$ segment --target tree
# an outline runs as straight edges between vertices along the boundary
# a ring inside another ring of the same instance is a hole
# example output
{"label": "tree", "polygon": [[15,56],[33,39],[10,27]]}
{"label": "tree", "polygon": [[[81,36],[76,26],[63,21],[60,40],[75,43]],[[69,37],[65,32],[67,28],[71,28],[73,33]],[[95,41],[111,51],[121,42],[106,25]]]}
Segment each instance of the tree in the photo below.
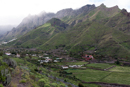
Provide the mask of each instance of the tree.
{"label": "tree", "polygon": [[80,84],[79,82],[78,87],[84,87],[84,86],[81,82]]}
{"label": "tree", "polygon": [[40,87],[44,87],[44,86],[46,82],[44,79],[40,79],[38,82],[38,83]]}
{"label": "tree", "polygon": [[48,84],[45,84],[44,87],[52,87]]}

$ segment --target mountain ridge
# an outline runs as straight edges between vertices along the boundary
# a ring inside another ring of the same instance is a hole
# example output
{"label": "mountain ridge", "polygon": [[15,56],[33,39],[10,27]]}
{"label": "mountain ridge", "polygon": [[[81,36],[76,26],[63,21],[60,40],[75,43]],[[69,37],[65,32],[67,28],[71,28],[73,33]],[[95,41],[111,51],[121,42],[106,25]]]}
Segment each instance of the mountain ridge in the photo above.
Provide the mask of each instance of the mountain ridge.
{"label": "mountain ridge", "polygon": [[[61,10],[56,13],[57,14],[51,13],[45,13],[44,11],[44,13],[37,16],[38,15],[30,16],[29,16],[23,19],[23,20],[16,28],[11,31],[7,33],[1,38],[0,37],[0,41],[4,41],[2,40],[6,41],[9,41],[11,39],[20,37],[28,32],[33,29],[34,29],[39,26],[45,23],[52,18],[60,18],[60,19],[66,16],[70,15],[70,12],[67,11],[70,10],[70,9],[63,9],[65,10]],[[85,12],[87,9],[89,13],[90,9],[92,9],[92,11],[95,7],[95,5],[85,5],[85,6],[80,8],[76,10],[71,9],[72,10],[72,15],[75,16],[79,15],[80,11],[81,10],[83,11],[81,11],[82,13]],[[81,9],[85,9],[85,11],[83,10]],[[92,7],[92,8],[89,7],[93,6]]]}
{"label": "mountain ridge", "polygon": [[[101,5],[97,7],[90,11],[82,13],[78,15],[72,16],[72,14],[68,16],[62,16],[64,17],[60,19],[56,18],[53,18],[49,20],[44,24],[40,26],[25,34],[16,40],[8,44],[8,46],[12,46],[12,45],[16,48],[35,48],[44,50],[48,50],[57,49],[61,47],[63,47],[63,49],[67,50],[68,54],[74,57],[81,57],[82,52],[87,54],[90,52],[95,55],[101,55],[105,57],[123,58],[125,59],[130,56],[130,37],[129,39],[130,33],[130,28],[128,12],[125,9],[121,10],[116,6],[109,8],[102,4],[103,5]],[[71,11],[73,10],[71,9],[66,9]],[[61,11],[60,12],[61,15],[62,11]]]}

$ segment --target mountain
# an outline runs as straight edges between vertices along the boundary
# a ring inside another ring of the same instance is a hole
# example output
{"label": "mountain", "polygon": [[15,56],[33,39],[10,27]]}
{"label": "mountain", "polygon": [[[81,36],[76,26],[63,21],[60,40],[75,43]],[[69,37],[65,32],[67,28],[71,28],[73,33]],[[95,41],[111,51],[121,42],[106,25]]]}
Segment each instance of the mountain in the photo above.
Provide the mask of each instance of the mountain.
{"label": "mountain", "polygon": [[[57,49],[61,47],[62,47],[74,56],[82,52],[87,53],[102,55],[105,57],[123,58],[125,59],[129,57],[130,57],[130,29],[130,15],[125,9],[121,10],[116,6],[109,8],[108,8],[103,4],[99,6],[88,12],[82,12],[80,9],[81,13],[82,14],[77,15],[75,14],[74,16],[74,12],[79,11],[77,10],[73,11],[72,9],[66,9],[70,11],[68,15],[68,16],[63,15],[63,18],[59,19],[57,18],[53,18],[41,26],[40,26],[33,30],[27,33],[26,34],[10,44],[11,45],[16,45],[13,47],[31,48],[35,48],[44,50]],[[58,14],[61,13],[62,15],[62,11],[61,10]],[[59,18],[62,16],[60,14]],[[81,8],[82,9],[85,7]]]}
{"label": "mountain", "polygon": [[62,31],[66,31],[65,30],[68,26],[68,24],[66,24],[59,19],[55,18],[53,18],[46,23],[44,25],[40,26],[37,28],[29,32],[22,37],[17,40],[16,39],[16,44],[14,45],[18,46],[22,44],[23,44],[24,47],[32,48],[38,46],[42,45],[44,43],[48,40],[52,38],[54,36]]}
{"label": "mountain", "polygon": [[37,15],[33,16],[29,15],[28,17],[24,18],[22,22],[15,28],[14,28],[10,31],[5,34],[1,39],[1,40],[8,41],[14,38],[17,38],[25,34],[31,30],[36,28],[36,27],[41,25],[45,23],[50,19],[54,17],[54,13],[42,13],[41,15]]}
{"label": "mountain", "polygon": [[74,18],[79,15],[83,14],[87,14],[88,13],[92,10],[95,9],[95,5],[86,5],[76,10],[70,9],[64,9],[57,12],[56,14],[52,13],[46,13],[44,12],[38,15],[29,15],[28,17],[24,18],[22,22],[15,28],[13,28],[10,32],[6,33],[3,37],[0,38],[0,41],[8,41],[14,38],[17,38],[22,36],[28,32],[36,28],[41,25],[42,25],[52,18],[57,18],[61,19],[65,17],[68,17],[69,15],[69,19],[73,17]]}
{"label": "mountain", "polygon": [[16,26],[14,25],[0,25],[0,36],[3,35],[8,31],[9,31],[14,27]]}

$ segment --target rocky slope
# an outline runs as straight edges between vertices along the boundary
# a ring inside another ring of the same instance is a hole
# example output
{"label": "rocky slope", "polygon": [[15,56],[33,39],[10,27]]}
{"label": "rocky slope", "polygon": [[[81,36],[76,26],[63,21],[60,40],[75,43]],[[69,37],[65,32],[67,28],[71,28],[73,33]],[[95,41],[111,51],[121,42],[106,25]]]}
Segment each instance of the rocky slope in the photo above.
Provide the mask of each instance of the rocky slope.
{"label": "rocky slope", "polygon": [[82,14],[86,14],[92,10],[95,9],[95,5],[87,5],[85,6],[84,6],[76,10],[70,9],[65,9],[57,12],[56,14],[52,13],[44,13],[46,12],[39,14],[41,15],[35,15],[33,16],[29,15],[28,17],[24,18],[22,22],[15,28],[11,30],[11,31],[7,33],[2,37],[1,36],[0,41],[8,41],[14,38],[16,38],[20,37],[25,34],[31,30],[36,28],[41,25],[42,25],[52,18],[61,18],[59,19],[66,17],[71,17],[69,18],[74,17],[75,17]]}

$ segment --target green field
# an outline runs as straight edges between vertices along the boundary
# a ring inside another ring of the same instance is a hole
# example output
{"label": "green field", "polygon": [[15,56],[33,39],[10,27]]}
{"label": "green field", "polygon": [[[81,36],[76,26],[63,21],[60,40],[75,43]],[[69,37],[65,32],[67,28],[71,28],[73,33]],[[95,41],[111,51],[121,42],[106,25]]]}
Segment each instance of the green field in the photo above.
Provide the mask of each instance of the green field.
{"label": "green field", "polygon": [[108,76],[101,81],[103,82],[112,83],[125,84],[130,85],[130,73],[120,73],[114,72],[112,73]]}
{"label": "green field", "polygon": [[60,62],[54,64],[61,65],[83,65],[89,63],[87,62],[80,61],[78,62]]}
{"label": "green field", "polygon": [[73,74],[74,75],[78,78],[84,81],[89,82],[99,82],[100,80],[101,79],[105,77],[106,76],[112,72],[109,72],[103,71],[88,69],[84,70],[80,70],[76,69],[78,70],[65,70],[68,72],[72,72]]}
{"label": "green field", "polygon": [[119,72],[130,72],[130,67],[117,66],[113,68],[108,71]]}
{"label": "green field", "polygon": [[[72,72],[72,75],[75,75],[76,77],[77,78],[84,81],[89,82],[101,82],[114,83],[123,84],[130,85],[130,67],[117,66],[113,68],[108,71],[103,71],[90,69],[82,70],[74,69],[76,70],[65,70],[68,72]],[[102,68],[104,68],[112,66],[113,65],[105,64],[98,64],[100,65],[96,64],[91,64],[88,66],[92,65],[90,66],[98,67],[102,65]]]}
{"label": "green field", "polygon": [[110,67],[114,65],[112,65],[103,63],[92,63],[85,66],[90,67],[92,67],[101,69],[105,69]]}

